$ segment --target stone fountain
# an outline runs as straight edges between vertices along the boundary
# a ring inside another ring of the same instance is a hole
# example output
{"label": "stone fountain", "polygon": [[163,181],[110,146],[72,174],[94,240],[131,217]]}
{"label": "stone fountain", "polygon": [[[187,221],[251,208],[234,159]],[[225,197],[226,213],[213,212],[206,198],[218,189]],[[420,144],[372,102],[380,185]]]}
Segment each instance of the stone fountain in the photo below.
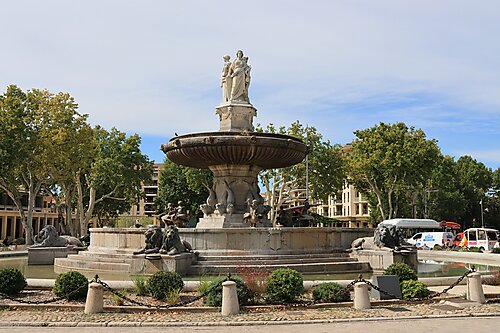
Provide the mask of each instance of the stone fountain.
{"label": "stone fountain", "polygon": [[349,248],[353,240],[362,237],[370,236],[374,233],[367,229],[314,227],[308,228],[296,228],[272,227],[266,217],[270,207],[265,205],[260,193],[257,176],[260,170],[287,167],[301,162],[309,150],[301,140],[284,135],[254,132],[253,119],[257,113],[248,96],[251,68],[242,51],[238,51],[233,62],[226,55],[221,78],[223,100],[215,109],[221,123],[218,131],[183,135],[175,137],[161,147],[168,159],[178,164],[191,167],[210,169],[214,175],[214,180],[205,203],[200,206],[204,214],[195,228],[180,228],[178,232],[181,238],[188,242],[196,253],[162,254],[155,255],[153,260],[139,249],[145,246],[145,228],[90,228],[91,242],[88,251],[55,260],[54,267],[55,272],[78,270],[90,275],[107,273],[134,274],[151,274],[158,270],[176,271],[185,275],[236,273],[242,267],[271,270],[284,267],[291,267],[303,272],[319,274],[324,273],[357,273],[370,271],[369,264],[349,257],[345,250]]}
{"label": "stone fountain", "polygon": [[219,131],[191,134],[173,137],[167,144],[162,145],[162,149],[172,162],[189,167],[210,169],[214,176],[213,186],[209,190],[209,195],[205,203],[201,206],[204,216],[198,223],[197,228],[234,228],[255,225],[259,222],[269,227],[266,217],[270,207],[264,205],[264,199],[260,194],[257,175],[263,169],[288,167],[301,162],[307,154],[307,146],[299,139],[284,135],[254,132],[253,119],[258,112],[248,98],[248,89],[250,82],[250,66],[242,51],[238,51],[235,59],[232,63],[229,56],[224,56],[225,63],[222,71],[221,82],[223,99],[220,105],[216,107],[216,113],[219,117],[220,123]]}

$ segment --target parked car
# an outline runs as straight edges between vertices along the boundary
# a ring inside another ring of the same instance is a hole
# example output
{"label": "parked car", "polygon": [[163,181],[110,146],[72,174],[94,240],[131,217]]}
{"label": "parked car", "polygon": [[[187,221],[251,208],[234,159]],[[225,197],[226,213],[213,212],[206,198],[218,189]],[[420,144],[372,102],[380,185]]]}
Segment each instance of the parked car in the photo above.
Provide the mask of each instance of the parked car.
{"label": "parked car", "polygon": [[497,232],[499,232],[495,229],[487,228],[470,228],[464,231],[464,235],[465,241],[461,242],[468,247],[477,247],[482,250],[490,250],[496,247],[499,247]]}
{"label": "parked car", "polygon": [[407,240],[410,244],[414,244],[418,248],[424,248],[422,247],[432,248],[437,245],[442,246],[451,247],[453,244],[453,237],[454,239],[453,233],[449,232],[422,232],[416,234]]}

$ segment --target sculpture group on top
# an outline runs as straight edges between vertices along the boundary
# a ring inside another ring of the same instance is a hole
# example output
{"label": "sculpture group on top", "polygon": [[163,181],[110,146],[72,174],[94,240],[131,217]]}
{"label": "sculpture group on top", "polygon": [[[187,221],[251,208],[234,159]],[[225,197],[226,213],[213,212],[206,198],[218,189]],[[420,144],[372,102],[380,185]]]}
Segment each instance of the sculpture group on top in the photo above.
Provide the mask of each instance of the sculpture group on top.
{"label": "sculpture group on top", "polygon": [[244,57],[243,51],[238,50],[236,54],[236,59],[231,62],[229,55],[223,55],[224,64],[221,76],[221,85],[223,98],[223,102],[237,101],[249,103],[248,90],[250,82],[250,75],[251,67],[248,63],[248,57]]}
{"label": "sculpture group on top", "polygon": [[182,201],[179,201],[177,207],[174,207],[172,203],[168,203],[165,212],[159,215],[160,218],[163,224],[167,226],[174,225],[178,227],[183,227],[189,222],[190,216],[189,212]]}

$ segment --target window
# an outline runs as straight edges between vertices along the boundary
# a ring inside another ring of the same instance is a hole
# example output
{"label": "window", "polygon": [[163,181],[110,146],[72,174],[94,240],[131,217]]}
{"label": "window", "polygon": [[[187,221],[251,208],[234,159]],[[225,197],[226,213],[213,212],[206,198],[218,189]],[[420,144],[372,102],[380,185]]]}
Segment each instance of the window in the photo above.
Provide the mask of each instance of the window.
{"label": "window", "polygon": [[476,231],[474,230],[475,231],[471,231],[467,232],[467,237],[468,235],[467,240],[470,241],[476,241],[477,239],[476,235]]}
{"label": "window", "polygon": [[486,232],[487,234],[488,240],[492,241],[496,241],[497,239],[497,237],[496,232],[492,231],[488,231]]}
{"label": "window", "polygon": [[479,230],[477,231],[478,233],[478,240],[484,240],[488,239],[486,237],[486,232],[483,230]]}

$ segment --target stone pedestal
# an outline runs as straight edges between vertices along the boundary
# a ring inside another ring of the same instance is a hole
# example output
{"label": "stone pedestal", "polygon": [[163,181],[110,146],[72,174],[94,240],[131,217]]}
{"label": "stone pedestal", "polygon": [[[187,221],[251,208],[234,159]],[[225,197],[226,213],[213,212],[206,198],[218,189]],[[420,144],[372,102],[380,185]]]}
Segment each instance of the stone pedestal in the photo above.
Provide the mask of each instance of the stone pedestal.
{"label": "stone pedestal", "polygon": [[251,104],[244,102],[236,102],[232,101],[220,105],[216,108],[216,112],[219,116],[220,120],[220,131],[246,131],[253,132],[253,119],[256,115],[256,110]]}
{"label": "stone pedestal", "polygon": [[398,263],[400,262],[408,264],[411,268],[417,271],[418,267],[417,250],[411,251],[398,252],[386,250],[366,250],[355,250],[351,252],[350,256],[360,261],[369,262],[372,269],[376,272],[381,272],[389,266],[394,263]]}
{"label": "stone pedestal", "polygon": [[86,247],[36,247],[28,249],[28,265],[53,265],[55,258],[67,258],[71,254],[76,254],[80,251],[86,250]]}

